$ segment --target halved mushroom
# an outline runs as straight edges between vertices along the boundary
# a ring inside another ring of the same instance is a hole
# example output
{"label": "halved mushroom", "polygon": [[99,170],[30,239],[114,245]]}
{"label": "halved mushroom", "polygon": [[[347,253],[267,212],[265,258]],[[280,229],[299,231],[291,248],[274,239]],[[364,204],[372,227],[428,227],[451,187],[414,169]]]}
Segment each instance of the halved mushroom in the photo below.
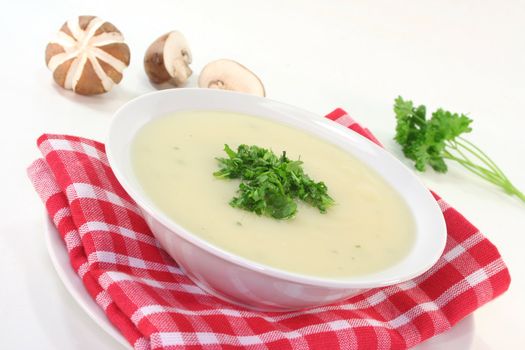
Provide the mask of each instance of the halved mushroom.
{"label": "halved mushroom", "polygon": [[227,59],[220,59],[211,62],[206,65],[201,72],[198,83],[199,87],[204,88],[212,88],[229,90],[247,93],[265,97],[265,89],[260,79],[246,67],[235,61]]}
{"label": "halved mushroom", "polygon": [[185,37],[179,31],[172,31],[161,36],[152,43],[147,50],[144,57],[144,68],[151,82],[156,84],[169,83],[178,86],[184,84],[192,73],[189,65],[192,61],[192,55]]}

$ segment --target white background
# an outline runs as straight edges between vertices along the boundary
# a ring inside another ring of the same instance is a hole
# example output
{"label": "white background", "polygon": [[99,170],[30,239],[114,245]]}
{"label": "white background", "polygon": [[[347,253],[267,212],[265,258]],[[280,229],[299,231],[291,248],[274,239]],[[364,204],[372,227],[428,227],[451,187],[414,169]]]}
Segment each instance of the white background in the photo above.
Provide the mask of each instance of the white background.
{"label": "white background", "polygon": [[[120,349],[119,345],[86,316],[67,292],[53,270],[43,239],[42,206],[25,175],[25,167],[38,156],[34,140],[43,132],[66,133],[104,140],[112,113],[127,100],[154,90],[143,73],[142,58],[149,43],[165,32],[176,28],[186,34],[193,52],[195,76],[188,85],[194,86],[196,76],[205,63],[217,58],[232,58],[251,68],[264,82],[268,96],[323,115],[339,105],[373,131],[389,150],[400,156],[399,148],[391,140],[394,134],[393,100],[398,94],[425,104],[431,109],[442,106],[454,111],[469,113],[474,120],[474,131],[469,137],[491,155],[518,187],[525,191],[524,141],[525,119],[525,1],[440,0],[434,1],[256,1],[92,1],[80,3],[61,1],[19,1],[4,1],[0,15],[0,39],[3,44],[0,54],[1,181],[0,212],[0,349]],[[472,221],[496,244],[508,265],[513,279],[510,289],[504,296],[476,311],[471,331],[473,349],[514,349],[525,345],[523,322],[525,310],[525,205],[452,165],[448,174],[424,173],[420,178]],[[67,18],[85,14],[94,14],[112,22],[122,31],[131,49],[132,59],[121,84],[108,94],[96,97],[76,96],[57,87],[44,63],[44,52],[47,42]]]}

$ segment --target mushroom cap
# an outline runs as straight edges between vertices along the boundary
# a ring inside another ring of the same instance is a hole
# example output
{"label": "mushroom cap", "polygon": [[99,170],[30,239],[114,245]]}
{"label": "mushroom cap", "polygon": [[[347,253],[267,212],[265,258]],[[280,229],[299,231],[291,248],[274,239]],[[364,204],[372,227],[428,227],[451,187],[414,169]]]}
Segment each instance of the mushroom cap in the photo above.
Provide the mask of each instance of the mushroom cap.
{"label": "mushroom cap", "polygon": [[177,31],[171,31],[159,37],[150,45],[145,54],[144,59],[144,68],[151,82],[159,84],[170,82],[177,86],[184,84],[192,72],[188,65],[192,62],[192,55],[188,43],[183,34]]}
{"label": "mushroom cap", "polygon": [[208,63],[202,70],[199,77],[198,85],[202,88],[213,88],[229,90],[247,93],[265,97],[265,90],[261,81],[254,73],[244,66],[237,62],[229,59],[220,59]]}
{"label": "mushroom cap", "polygon": [[53,73],[54,81],[63,88],[72,90],[78,94],[91,95],[107,92],[122,79],[123,70],[130,64],[130,52],[121,33],[114,25],[95,16],[79,16],[65,22],[54,39],[50,41],[46,48],[46,64]]}

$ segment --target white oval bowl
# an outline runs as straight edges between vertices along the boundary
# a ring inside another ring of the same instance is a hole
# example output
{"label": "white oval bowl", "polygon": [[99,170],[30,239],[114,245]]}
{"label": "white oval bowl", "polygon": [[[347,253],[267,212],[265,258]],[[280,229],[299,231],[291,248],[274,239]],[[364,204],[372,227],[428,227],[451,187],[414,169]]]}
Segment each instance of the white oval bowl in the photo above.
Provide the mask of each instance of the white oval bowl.
{"label": "white oval bowl", "polygon": [[[265,98],[219,90],[205,89],[171,89],[146,94],[127,103],[116,112],[113,118],[106,145],[106,150],[110,165],[118,180],[139,206],[151,230],[162,246],[196,284],[209,293],[233,303],[254,309],[270,311],[297,310],[339,301],[371,288],[386,286],[409,280],[425,272],[438,260],[444,249],[446,241],[446,227],[442,213],[436,201],[411,170],[382,148],[365,138],[334,122],[298,108]],[[183,110],[213,110],[228,111],[252,115],[282,123],[305,131],[336,145],[354,156],[373,169],[399,193],[408,205],[415,220],[415,241],[407,256],[399,262],[389,268],[367,275],[344,278],[322,278],[294,273],[257,263],[224,250],[202,239],[180,225],[160,210],[144,192],[132,169],[130,147],[137,132],[142,126],[153,119]]]}

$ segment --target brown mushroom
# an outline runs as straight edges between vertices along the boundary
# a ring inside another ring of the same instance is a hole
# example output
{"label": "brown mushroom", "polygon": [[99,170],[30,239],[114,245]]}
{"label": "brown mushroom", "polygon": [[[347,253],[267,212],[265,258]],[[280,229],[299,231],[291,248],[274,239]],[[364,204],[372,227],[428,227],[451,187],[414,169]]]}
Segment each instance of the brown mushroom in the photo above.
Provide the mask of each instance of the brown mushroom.
{"label": "brown mushroom", "polygon": [[175,86],[179,86],[185,83],[192,72],[189,65],[192,61],[192,55],[185,37],[179,31],[172,31],[161,36],[152,43],[147,50],[144,57],[144,68],[151,82],[156,84],[169,83]]}
{"label": "brown mushroom", "polygon": [[79,94],[88,95],[100,94],[108,91],[121,81],[123,71],[130,63],[130,52],[120,31],[112,24],[94,16],[80,16],[64,23],[57,35],[46,47],[46,64],[53,73],[54,81],[62,87],[73,91]]}
{"label": "brown mushroom", "polygon": [[265,97],[265,89],[260,79],[246,67],[235,61],[227,59],[220,59],[209,63],[201,71],[198,83],[199,87],[204,88],[212,88],[229,90],[247,93]]}

